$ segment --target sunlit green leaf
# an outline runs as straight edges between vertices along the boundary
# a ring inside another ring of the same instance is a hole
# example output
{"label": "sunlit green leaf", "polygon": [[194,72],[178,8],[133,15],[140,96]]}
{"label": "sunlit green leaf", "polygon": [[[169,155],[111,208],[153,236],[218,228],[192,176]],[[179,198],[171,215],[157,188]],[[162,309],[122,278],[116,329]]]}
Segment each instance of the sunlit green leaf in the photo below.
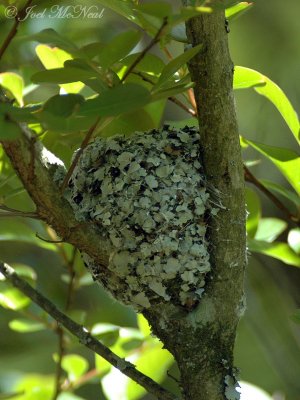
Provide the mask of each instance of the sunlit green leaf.
{"label": "sunlit green leaf", "polygon": [[68,379],[72,382],[76,381],[79,377],[80,377],[87,371],[89,366],[88,361],[84,358],[78,355],[74,354],[68,354],[70,355],[65,355],[62,360],[62,368],[66,371],[68,375]]}
{"label": "sunlit green leaf", "polygon": [[246,11],[247,11],[253,6],[253,2],[239,2],[239,3],[226,9],[225,14],[226,18],[230,19],[234,19],[242,14]]}
{"label": "sunlit green leaf", "polygon": [[277,259],[289,265],[300,267],[300,256],[295,253],[286,243],[276,242],[270,243],[262,241],[255,240],[249,238],[248,241],[249,250],[255,252],[264,254]]}
{"label": "sunlit green leaf", "polygon": [[92,327],[91,333],[107,346],[112,346],[118,340],[120,327],[111,324],[103,323],[98,323]]}
{"label": "sunlit green leaf", "polygon": [[96,115],[104,117],[109,116],[115,116],[138,109],[150,102],[150,92],[145,88],[143,86],[131,83],[124,83],[126,84],[119,85],[103,93],[96,98],[87,101],[80,107],[80,115]]}
{"label": "sunlit green leaf", "polygon": [[265,79],[265,77],[257,71],[248,68],[236,66],[234,67],[234,71],[233,88],[236,89],[244,89],[266,84],[264,77]]}
{"label": "sunlit green leaf", "polygon": [[27,319],[14,319],[9,322],[9,328],[13,330],[22,333],[27,333],[39,331],[44,329],[47,327],[43,323]]}
{"label": "sunlit green leaf", "polygon": [[166,84],[169,79],[184,65],[196,55],[200,50],[202,46],[201,44],[198,45],[186,51],[168,63],[164,68],[156,84],[153,89],[156,91]]}
{"label": "sunlit green leaf", "polygon": [[295,152],[291,150],[283,148],[271,146],[264,144],[248,140],[245,141],[274,163],[298,193],[300,193],[300,159],[299,155]]}
{"label": "sunlit green leaf", "polygon": [[18,400],[49,400],[53,399],[55,377],[52,375],[46,376],[48,375],[34,374],[27,374],[22,377],[14,386],[14,390],[25,393],[16,399]]}
{"label": "sunlit green leaf", "polygon": [[61,392],[57,398],[57,400],[86,400],[83,398],[78,396],[73,393],[69,392],[62,392],[62,394]]}
{"label": "sunlit green leaf", "polygon": [[257,71],[244,67],[236,66],[234,76],[234,89],[240,89],[245,88],[254,87],[255,91],[269,99],[274,105],[278,110],[282,116],[292,132],[298,143],[300,139],[300,126],[297,114],[289,100],[284,93],[281,88],[268,78],[262,74]]}
{"label": "sunlit green leaf", "polygon": [[56,46],[68,52],[73,52],[73,51],[77,52],[78,48],[75,44],[68,39],[57,33],[54,29],[50,28],[48,28],[41,31],[26,37],[26,39],[33,40],[41,43],[50,44],[54,46]]}
{"label": "sunlit green leaf", "polygon": [[4,282],[0,282],[0,306],[1,306],[8,309],[15,310],[19,310],[23,308],[24,308],[30,304],[30,299],[17,289],[11,287],[8,283]]}
{"label": "sunlit green leaf", "polygon": [[[64,62],[73,58],[72,55],[61,49],[57,48],[52,48],[46,45],[38,45],[36,48],[36,53],[42,63],[47,70],[61,68],[64,66]],[[76,83],[71,83],[63,85],[59,85],[68,93],[78,93],[85,85],[81,82],[75,82]],[[69,82],[74,82],[72,80]]]}
{"label": "sunlit green leaf", "polygon": [[300,255],[300,228],[291,229],[288,235],[288,242],[289,246],[293,249],[293,251],[299,255]]}
{"label": "sunlit green leaf", "polygon": [[132,49],[137,45],[141,38],[141,32],[137,31],[128,31],[120,34],[113,38],[109,43],[105,45],[99,53],[98,57],[100,64],[103,68],[108,68],[118,61],[122,59],[129,54]]}
{"label": "sunlit green leaf", "polygon": [[17,101],[20,106],[23,106],[23,93],[24,85],[23,78],[19,75],[15,73],[11,72],[3,72],[5,73],[0,73],[0,85],[4,87],[5,89],[9,90],[12,95]]}
{"label": "sunlit green leaf", "polygon": [[25,279],[28,280],[32,282],[36,281],[37,277],[37,275],[34,269],[27,265],[22,264],[18,263],[14,263],[12,264],[15,271],[18,275],[19,276],[23,278],[27,278]]}
{"label": "sunlit green leaf", "polygon": [[277,218],[260,218],[259,222],[255,236],[255,239],[259,241],[273,242],[287,227],[287,223],[284,221]]}
{"label": "sunlit green leaf", "polygon": [[[160,344],[154,347],[150,347],[146,349],[140,353],[140,357],[134,362],[138,370],[149,376],[157,382],[162,382],[166,375],[167,370],[173,361],[173,357],[167,350],[163,350]],[[133,381],[128,379],[127,388],[127,400],[135,400],[140,398],[145,393],[145,389]]]}
{"label": "sunlit green leaf", "polygon": [[145,317],[141,314],[138,314],[137,316],[137,320],[139,329],[145,337],[148,337],[151,333],[151,329],[149,324]]}
{"label": "sunlit green leaf", "polygon": [[246,224],[248,236],[254,238],[258,227],[259,220],[261,215],[261,209],[260,200],[257,194],[252,190],[248,188],[246,188],[246,206],[248,214],[247,218],[247,222]]}

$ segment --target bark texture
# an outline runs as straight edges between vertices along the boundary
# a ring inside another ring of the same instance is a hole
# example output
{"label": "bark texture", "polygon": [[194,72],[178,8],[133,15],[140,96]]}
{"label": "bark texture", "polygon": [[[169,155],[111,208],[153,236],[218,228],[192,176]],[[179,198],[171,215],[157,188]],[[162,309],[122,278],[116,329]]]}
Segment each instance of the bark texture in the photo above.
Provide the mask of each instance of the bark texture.
{"label": "bark texture", "polygon": [[234,382],[233,351],[237,325],[244,308],[244,298],[243,287],[246,258],[245,206],[244,195],[244,183],[242,162],[232,86],[233,74],[233,65],[229,54],[224,12],[216,10],[211,14],[204,14],[187,22],[186,27],[189,42],[194,46],[200,43],[204,46],[190,64],[189,69],[195,85],[194,89],[200,128],[203,164],[209,184],[215,189],[223,207],[215,217],[209,216],[207,222],[209,226],[208,237],[212,270],[205,287],[205,294],[199,306],[191,312],[185,314],[168,306],[146,313],[155,332],[163,341],[166,347],[175,355],[181,374],[181,382],[184,398],[191,400],[232,400],[239,397],[233,387]]}

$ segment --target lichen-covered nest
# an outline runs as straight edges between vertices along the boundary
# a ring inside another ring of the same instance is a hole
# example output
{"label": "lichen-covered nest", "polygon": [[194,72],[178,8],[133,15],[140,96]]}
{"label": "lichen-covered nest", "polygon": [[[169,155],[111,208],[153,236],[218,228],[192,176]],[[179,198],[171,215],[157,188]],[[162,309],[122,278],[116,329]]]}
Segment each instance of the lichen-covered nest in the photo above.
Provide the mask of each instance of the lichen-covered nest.
{"label": "lichen-covered nest", "polygon": [[[110,253],[109,270],[117,279],[105,279],[103,273],[88,256],[84,255],[84,260],[96,280],[101,282],[106,289],[125,304],[129,304],[140,310],[163,301],[180,305],[196,304],[201,297],[206,275],[210,267],[204,215],[208,210],[212,211],[200,161],[199,150],[199,134],[195,128],[173,129],[165,125],[162,130],[154,130],[148,133],[138,133],[128,138],[121,136],[105,139],[98,138],[85,149],[75,169],[69,186],[71,191],[70,201],[79,221],[91,221],[100,225],[102,233],[109,243]],[[124,284],[122,290],[117,289],[120,279]]]}

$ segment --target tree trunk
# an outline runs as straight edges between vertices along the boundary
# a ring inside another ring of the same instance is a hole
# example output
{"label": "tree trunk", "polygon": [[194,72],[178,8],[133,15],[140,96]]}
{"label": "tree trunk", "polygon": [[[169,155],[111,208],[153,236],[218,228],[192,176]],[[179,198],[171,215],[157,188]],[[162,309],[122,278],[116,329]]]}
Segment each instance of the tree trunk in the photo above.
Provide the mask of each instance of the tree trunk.
{"label": "tree trunk", "polygon": [[238,322],[244,308],[244,300],[243,285],[246,260],[246,243],[244,185],[242,162],[232,86],[233,74],[233,66],[229,53],[224,11],[216,11],[211,14],[204,14],[187,22],[186,27],[189,42],[194,46],[200,43],[204,46],[188,67],[195,85],[194,91],[198,114],[203,161],[208,184],[216,194],[222,207],[216,216],[208,216],[208,241],[210,245],[210,259],[212,270],[207,279],[203,298],[196,309],[188,313],[180,312],[167,305],[159,310],[151,310],[145,314],[152,325],[154,331],[176,359],[181,375],[181,384],[185,400],[233,400],[239,397],[234,387],[236,381],[233,364],[233,350]]}

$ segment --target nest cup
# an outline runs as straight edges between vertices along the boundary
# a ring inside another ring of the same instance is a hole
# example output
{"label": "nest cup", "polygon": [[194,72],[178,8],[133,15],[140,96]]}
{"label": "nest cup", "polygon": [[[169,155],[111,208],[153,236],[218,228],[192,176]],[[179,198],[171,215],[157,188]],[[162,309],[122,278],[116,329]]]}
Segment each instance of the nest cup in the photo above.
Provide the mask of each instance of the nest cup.
{"label": "nest cup", "polygon": [[102,269],[87,255],[83,254],[84,261],[96,281],[100,283],[116,298],[123,303],[132,305],[136,310],[141,311],[161,302],[171,302],[176,305],[186,306],[198,303],[204,291],[205,277],[210,269],[205,217],[212,208],[200,159],[200,149],[199,134],[196,128],[186,127],[182,129],[176,129],[165,126],[160,130],[153,130],[148,133],[137,133],[130,137],[118,136],[107,139],[97,138],[85,148],[70,179],[68,199],[79,221],[91,221],[99,225],[100,232],[107,241],[110,255],[108,268],[109,272],[109,280]]}

